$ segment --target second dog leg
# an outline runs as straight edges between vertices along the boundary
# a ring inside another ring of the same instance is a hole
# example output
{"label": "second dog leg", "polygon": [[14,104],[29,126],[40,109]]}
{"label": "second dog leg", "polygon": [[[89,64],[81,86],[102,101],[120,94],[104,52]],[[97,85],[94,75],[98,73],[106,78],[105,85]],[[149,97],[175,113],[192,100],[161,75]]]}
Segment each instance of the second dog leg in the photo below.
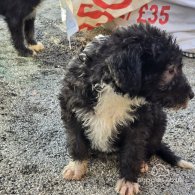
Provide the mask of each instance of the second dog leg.
{"label": "second dog leg", "polygon": [[24,56],[31,56],[35,53],[33,51],[25,47],[24,40],[24,32],[23,21],[22,19],[14,18],[16,19],[10,18],[12,19],[7,18],[6,21],[7,19],[8,26],[10,30],[13,42],[13,43],[15,47],[19,53],[19,55]]}

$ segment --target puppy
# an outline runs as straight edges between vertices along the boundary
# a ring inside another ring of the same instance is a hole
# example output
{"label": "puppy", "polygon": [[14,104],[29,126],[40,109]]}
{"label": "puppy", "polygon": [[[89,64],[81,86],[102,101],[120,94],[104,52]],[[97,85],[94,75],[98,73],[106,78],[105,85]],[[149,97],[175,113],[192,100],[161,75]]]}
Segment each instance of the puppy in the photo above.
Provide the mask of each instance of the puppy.
{"label": "puppy", "polygon": [[147,170],[147,162],[154,153],[159,156],[164,160],[172,165],[176,165],[185,168],[194,168],[193,164],[183,160],[172,152],[166,144],[161,141],[166,129],[166,114],[163,110],[164,107],[171,108],[186,108],[188,101],[195,96],[182,70],[182,52],[174,39],[163,31],[148,25],[133,25],[133,26],[119,29],[110,36],[98,36],[90,43],[86,47],[80,55],[74,57],[67,67],[62,90],[59,98],[62,112],[62,118],[66,131],[69,152],[72,157],[72,161],[65,167],[63,175],[66,180],[79,180],[85,175],[87,168],[87,163],[90,149],[108,153],[113,151],[118,152],[120,177],[116,186],[116,191],[121,195],[132,195],[139,193],[139,185],[137,182],[139,174]]}
{"label": "puppy", "polygon": [[[44,49],[44,47],[41,43],[37,43],[34,36],[34,24],[36,13],[36,7],[40,4],[42,0],[1,0],[0,3],[0,15],[4,16],[5,20],[7,23],[10,31],[14,46],[18,52],[20,56],[31,56]],[[25,45],[25,38],[28,45],[28,49]]]}

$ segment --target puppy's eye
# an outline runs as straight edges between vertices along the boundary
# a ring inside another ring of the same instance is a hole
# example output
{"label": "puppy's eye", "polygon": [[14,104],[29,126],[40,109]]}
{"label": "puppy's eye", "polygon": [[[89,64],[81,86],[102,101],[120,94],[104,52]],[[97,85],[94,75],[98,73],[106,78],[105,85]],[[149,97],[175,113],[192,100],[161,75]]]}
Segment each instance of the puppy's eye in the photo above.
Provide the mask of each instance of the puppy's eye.
{"label": "puppy's eye", "polygon": [[175,72],[175,70],[174,69],[170,69],[168,70],[169,74],[173,75]]}
{"label": "puppy's eye", "polygon": [[171,82],[177,72],[177,71],[173,65],[172,67],[169,67],[162,75],[160,84],[162,88],[163,85],[166,85]]}

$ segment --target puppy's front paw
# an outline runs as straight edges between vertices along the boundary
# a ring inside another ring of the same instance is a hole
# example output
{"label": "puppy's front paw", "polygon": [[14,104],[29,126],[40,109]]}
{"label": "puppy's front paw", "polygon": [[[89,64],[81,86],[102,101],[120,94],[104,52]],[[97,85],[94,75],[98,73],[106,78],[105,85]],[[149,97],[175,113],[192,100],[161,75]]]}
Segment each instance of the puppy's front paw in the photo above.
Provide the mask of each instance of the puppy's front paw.
{"label": "puppy's front paw", "polygon": [[148,172],[149,168],[147,163],[143,162],[141,165],[141,167],[140,172],[143,173],[144,173]]}
{"label": "puppy's front paw", "polygon": [[27,48],[23,48],[25,49],[19,49],[18,52],[19,56],[26,57],[31,57],[36,55],[36,52]]}
{"label": "puppy's front paw", "polygon": [[29,45],[29,49],[33,50],[34,51],[39,52],[43,50],[44,50],[44,46],[41,42],[37,42],[37,44],[35,45]]}
{"label": "puppy's front paw", "polygon": [[87,161],[74,161],[70,162],[67,166],[66,165],[63,171],[63,175],[64,179],[69,180],[81,180],[84,175],[86,174],[87,170]]}
{"label": "puppy's front paw", "polygon": [[138,194],[139,192],[139,185],[138,183],[134,183],[127,181],[124,179],[119,179],[117,182],[115,190],[117,190],[115,191],[121,195],[131,195]]}
{"label": "puppy's front paw", "polygon": [[183,160],[179,160],[177,164],[177,166],[181,167],[182,168],[191,169],[195,169],[195,165],[194,165],[190,162]]}

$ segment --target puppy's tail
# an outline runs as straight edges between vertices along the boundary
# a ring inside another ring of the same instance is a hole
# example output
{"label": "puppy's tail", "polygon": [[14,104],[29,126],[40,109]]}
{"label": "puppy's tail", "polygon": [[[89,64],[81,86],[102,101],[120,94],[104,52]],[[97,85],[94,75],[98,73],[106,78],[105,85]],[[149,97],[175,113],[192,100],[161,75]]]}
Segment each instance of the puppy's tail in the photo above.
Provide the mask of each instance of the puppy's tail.
{"label": "puppy's tail", "polygon": [[161,143],[161,144],[157,151],[156,150],[156,155],[160,157],[161,159],[170,164],[173,166],[178,166],[182,168],[195,169],[195,166],[191,163],[181,159],[180,157],[176,156],[174,152],[164,143]]}

